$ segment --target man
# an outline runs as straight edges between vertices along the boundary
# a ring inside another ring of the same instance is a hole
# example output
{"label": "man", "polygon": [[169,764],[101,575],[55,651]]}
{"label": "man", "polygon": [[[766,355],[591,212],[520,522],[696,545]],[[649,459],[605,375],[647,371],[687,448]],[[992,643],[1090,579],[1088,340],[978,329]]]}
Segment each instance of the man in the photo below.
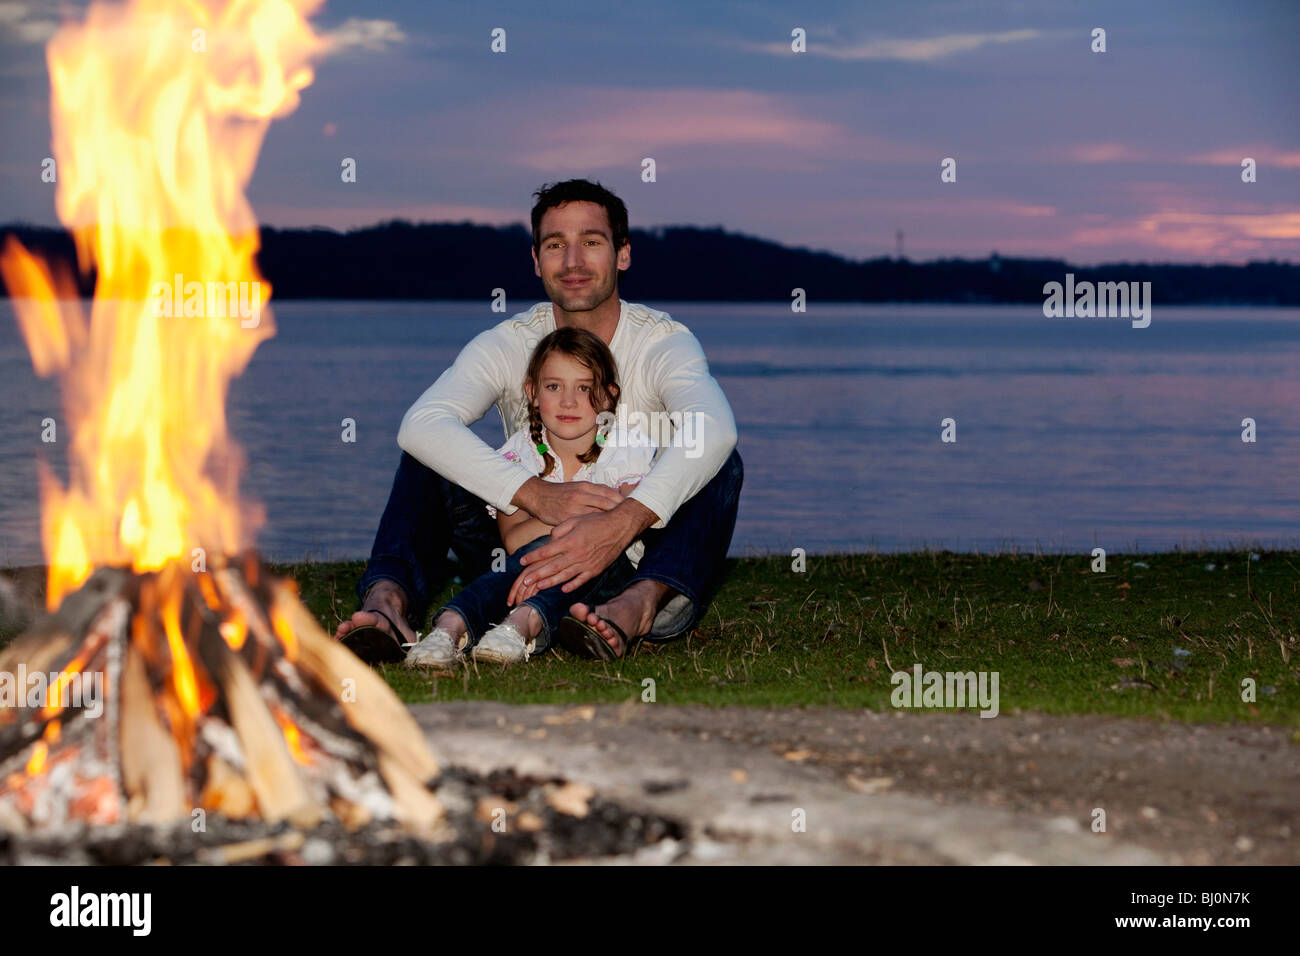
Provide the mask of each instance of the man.
{"label": "man", "polygon": [[[526,556],[509,598],[512,606],[557,583],[571,591],[599,574],[638,537],[646,547],[635,578],[621,592],[593,605],[574,603],[570,614],[608,644],[609,656],[621,657],[636,639],[666,641],[689,631],[699,619],[722,567],[733,532],[743,468],[737,451],[735,419],[694,335],[667,315],[618,298],[617,276],[631,265],[627,207],[611,191],[586,180],[571,180],[540,189],[532,213],[534,267],[550,299],[474,337],[453,363],[405,414],[397,438],[403,453],[367,568],[357,587],[363,608],[339,625],[336,635],[367,661],[401,660],[424,616],[450,546],[462,563],[465,580],[488,571],[501,541],[486,504],[511,514],[519,507],[554,527],[550,541]],[[468,429],[495,404],[508,436],[527,421],[521,383],[534,345],[558,325],[589,329],[609,345],[619,368],[621,412],[666,415],[693,426],[696,448],[677,440],[663,443],[650,472],[629,494],[588,482],[547,482],[500,456]]]}

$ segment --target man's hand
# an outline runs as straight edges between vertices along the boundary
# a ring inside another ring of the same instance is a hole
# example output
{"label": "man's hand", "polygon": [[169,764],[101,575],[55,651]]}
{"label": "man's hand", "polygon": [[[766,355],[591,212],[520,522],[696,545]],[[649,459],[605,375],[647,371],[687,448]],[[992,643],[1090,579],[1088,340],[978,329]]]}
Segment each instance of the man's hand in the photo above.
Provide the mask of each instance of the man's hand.
{"label": "man's hand", "polygon": [[521,562],[525,567],[512,585],[506,605],[513,607],[537,593],[561,583],[565,593],[571,592],[602,572],[646,529],[658,521],[658,517],[638,501],[629,499],[613,510],[577,516],[559,523],[551,533],[551,541],[522,557]]}
{"label": "man's hand", "polygon": [[623,495],[618,491],[607,486],[585,481],[559,482],[549,482],[534,476],[524,483],[516,493],[511,503],[522,508],[547,525],[558,526],[568,519],[613,509],[623,501]]}

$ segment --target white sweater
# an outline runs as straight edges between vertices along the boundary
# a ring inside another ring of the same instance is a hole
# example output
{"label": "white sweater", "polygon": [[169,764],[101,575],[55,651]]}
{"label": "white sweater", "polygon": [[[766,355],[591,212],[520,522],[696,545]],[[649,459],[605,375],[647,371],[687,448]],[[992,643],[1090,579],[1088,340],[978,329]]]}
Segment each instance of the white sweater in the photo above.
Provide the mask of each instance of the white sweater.
{"label": "white sweater", "polygon": [[[563,462],[558,455],[552,455],[553,469],[543,480],[558,483],[568,480],[587,481],[616,489],[625,484],[637,485],[649,473],[655,452],[646,435],[634,429],[625,429],[615,426],[606,433],[605,444],[596,461],[581,465],[571,478],[564,473]],[[497,452],[505,459],[522,464],[533,476],[539,476],[546,465],[532,439],[530,429],[523,428],[513,434]],[[632,565],[637,568],[644,553],[644,543],[638,538],[624,551]],[[543,425],[542,442],[550,443],[549,434]],[[498,511],[491,505],[487,505],[488,512],[495,520]]]}
{"label": "white sweater", "polygon": [[[621,300],[620,316],[610,347],[616,361],[620,387],[619,420],[638,425],[663,445],[650,472],[630,496],[659,516],[652,528],[663,528],[680,506],[699,492],[715,475],[736,445],[737,433],[733,413],[720,387],[710,374],[702,348],[690,331],[665,313]],[[508,461],[467,428],[495,405],[500,414],[506,438],[528,424],[523,384],[528,362],[537,343],[555,328],[552,302],[544,301],[477,335],[405,414],[397,437],[398,445],[428,467],[509,515],[517,510],[510,501],[532,474],[520,464]],[[641,424],[636,414],[685,416],[656,435],[655,418]]]}

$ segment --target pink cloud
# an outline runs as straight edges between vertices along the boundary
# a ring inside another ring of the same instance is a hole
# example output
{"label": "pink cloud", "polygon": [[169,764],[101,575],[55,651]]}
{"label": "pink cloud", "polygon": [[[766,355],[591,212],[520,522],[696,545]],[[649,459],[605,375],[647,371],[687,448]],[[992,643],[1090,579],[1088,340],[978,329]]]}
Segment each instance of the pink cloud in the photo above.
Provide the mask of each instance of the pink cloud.
{"label": "pink cloud", "polygon": [[610,168],[635,169],[647,155],[672,168],[714,168],[725,165],[807,173],[820,173],[828,163],[851,159],[868,162],[937,162],[942,155],[934,149],[873,137],[817,115],[824,105],[820,99],[773,95],[753,91],[704,88],[647,89],[565,88],[549,90],[540,100],[499,99],[472,107],[441,111],[434,120],[439,128],[456,131],[456,136],[443,138],[429,150],[430,159],[480,163],[485,152],[548,176],[582,174]]}
{"label": "pink cloud", "polygon": [[1169,211],[1165,210],[1116,221],[1103,225],[1082,227],[1071,232],[1064,240],[1069,244],[1104,247],[1137,244],[1159,252],[1203,257],[1242,258],[1276,255],[1283,258],[1300,252],[1300,211],[1235,214]]}
{"label": "pink cloud", "polygon": [[1194,164],[1239,166],[1244,158],[1249,157],[1255,159],[1257,164],[1266,167],[1270,166],[1286,169],[1300,168],[1300,151],[1289,152],[1266,146],[1238,147],[1203,153],[1188,157],[1185,162]]}
{"label": "pink cloud", "polygon": [[992,217],[1007,217],[1036,219],[1058,215],[1058,209],[1054,206],[1028,203],[996,197],[953,196],[920,199],[880,199],[864,198],[814,202],[807,205],[813,215],[846,215],[854,218],[888,216],[905,216],[919,214],[954,217],[970,216],[985,219]]}
{"label": "pink cloud", "polygon": [[1066,160],[1086,164],[1091,164],[1146,161],[1152,158],[1148,153],[1123,143],[1088,143],[1068,146],[1060,152]]}
{"label": "pink cloud", "polygon": [[1145,231],[1151,232],[1208,229],[1216,229],[1222,233],[1233,233],[1248,238],[1289,240],[1300,239],[1300,212],[1284,212],[1249,214],[1229,214],[1225,215],[1200,213],[1161,212],[1143,218],[1138,225]]}
{"label": "pink cloud", "polygon": [[[896,198],[880,200],[821,201],[782,217],[782,209],[768,209],[763,219],[743,228],[784,242],[834,250],[857,258],[894,254],[894,230],[904,229],[906,255],[914,260],[954,255],[979,256],[995,248],[1003,255],[1064,258],[1077,263],[1142,259],[1157,261],[1237,261],[1300,258],[1300,208],[1240,207],[1222,211],[1207,207],[1204,201],[1168,184],[1134,184],[1132,212],[1121,213],[1074,211],[1068,207],[1029,203],[1002,197],[932,197],[921,199]],[[804,236],[797,227],[808,222]]]}
{"label": "pink cloud", "polygon": [[1166,151],[1156,153],[1123,143],[1109,142],[1071,144],[1049,150],[1043,155],[1050,160],[1094,164],[1146,162],[1153,163],[1180,163],[1194,165],[1216,165],[1239,166],[1243,158],[1252,156],[1260,165],[1288,169],[1300,168],[1300,151],[1289,151],[1265,145],[1231,147],[1207,152],[1193,153]]}
{"label": "pink cloud", "polygon": [[820,154],[843,138],[838,125],[811,116],[774,96],[743,90],[682,89],[597,90],[585,94],[575,103],[565,103],[565,116],[538,112],[532,103],[515,140],[522,145],[513,158],[532,168],[549,171],[559,168],[599,168],[637,164],[646,155],[662,160],[679,155],[683,147],[734,147]]}

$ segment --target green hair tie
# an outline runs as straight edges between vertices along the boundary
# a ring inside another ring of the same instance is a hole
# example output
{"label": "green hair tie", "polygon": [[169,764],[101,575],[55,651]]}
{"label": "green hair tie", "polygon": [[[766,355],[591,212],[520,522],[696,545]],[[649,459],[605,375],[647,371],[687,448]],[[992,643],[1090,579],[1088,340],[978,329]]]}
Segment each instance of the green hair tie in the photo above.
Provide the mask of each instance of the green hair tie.
{"label": "green hair tie", "polygon": [[548,446],[544,443],[540,443],[535,446],[537,451],[540,455],[545,455],[548,450]]}

